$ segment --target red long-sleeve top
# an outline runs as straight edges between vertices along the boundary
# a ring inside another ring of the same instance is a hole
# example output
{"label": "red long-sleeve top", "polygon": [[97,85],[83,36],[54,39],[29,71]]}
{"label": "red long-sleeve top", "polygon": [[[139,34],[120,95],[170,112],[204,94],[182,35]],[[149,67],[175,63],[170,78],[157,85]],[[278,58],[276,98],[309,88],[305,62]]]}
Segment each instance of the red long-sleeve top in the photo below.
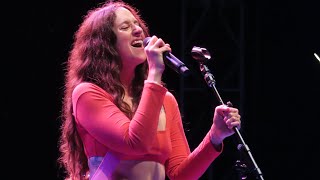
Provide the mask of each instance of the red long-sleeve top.
{"label": "red long-sleeve top", "polygon": [[[171,179],[198,179],[206,170],[212,162],[222,152],[216,150],[210,142],[209,133],[208,133],[198,147],[191,152],[184,132],[178,104],[175,98],[165,87],[152,83],[145,83],[142,94],[141,100],[134,116],[131,120],[121,112],[119,108],[114,104],[112,96],[98,86],[91,83],[81,83],[74,89],[72,97],[73,105],[73,114],[76,120],[77,125],[77,129],[82,139],[85,151],[88,158],[95,156],[105,156],[106,153],[111,152],[117,156],[120,160],[142,160],[155,161],[164,164],[167,176]],[[162,106],[164,107],[166,120],[165,130],[161,131],[157,131],[160,111]]]}

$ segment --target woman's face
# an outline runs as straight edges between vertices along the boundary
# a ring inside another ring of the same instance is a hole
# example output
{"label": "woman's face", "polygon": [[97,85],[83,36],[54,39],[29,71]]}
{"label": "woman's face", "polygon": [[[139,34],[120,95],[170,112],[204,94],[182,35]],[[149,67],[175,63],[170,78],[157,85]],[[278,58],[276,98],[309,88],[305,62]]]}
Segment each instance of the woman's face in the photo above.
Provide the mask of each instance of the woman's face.
{"label": "woman's face", "polygon": [[130,11],[122,7],[117,9],[115,13],[116,17],[114,24],[113,29],[117,37],[116,47],[123,62],[123,67],[131,67],[135,68],[138,65],[142,63],[147,59],[145,54],[143,45],[144,33],[137,20]]}

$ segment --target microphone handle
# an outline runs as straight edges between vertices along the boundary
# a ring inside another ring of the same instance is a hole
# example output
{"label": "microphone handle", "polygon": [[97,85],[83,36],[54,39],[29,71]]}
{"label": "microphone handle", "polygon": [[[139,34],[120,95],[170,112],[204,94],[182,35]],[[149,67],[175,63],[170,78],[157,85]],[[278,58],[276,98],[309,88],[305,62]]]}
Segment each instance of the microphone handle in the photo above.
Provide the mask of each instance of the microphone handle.
{"label": "microphone handle", "polygon": [[164,63],[167,65],[176,72],[183,75],[184,76],[188,76],[190,74],[190,70],[186,67],[184,63],[183,63],[171,53],[169,52],[164,52]]}

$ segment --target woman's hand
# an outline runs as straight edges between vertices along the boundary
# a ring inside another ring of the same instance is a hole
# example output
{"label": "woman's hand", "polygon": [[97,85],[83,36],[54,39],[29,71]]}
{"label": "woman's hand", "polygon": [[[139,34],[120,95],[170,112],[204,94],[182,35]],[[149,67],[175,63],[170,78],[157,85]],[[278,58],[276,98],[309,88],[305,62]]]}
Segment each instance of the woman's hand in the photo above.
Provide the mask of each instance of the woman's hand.
{"label": "woman's hand", "polygon": [[155,81],[159,83],[161,82],[161,80],[162,74],[165,68],[165,65],[163,59],[163,53],[166,51],[172,52],[171,51],[170,45],[165,43],[162,39],[157,37],[158,36],[152,36],[149,41],[149,42],[145,47],[145,52],[146,54],[149,67],[149,71],[148,80]]}
{"label": "woman's hand", "polygon": [[211,141],[214,145],[218,145],[222,143],[223,139],[234,134],[234,127],[240,128],[241,122],[239,113],[238,109],[224,105],[220,105],[215,108],[215,109],[212,126],[210,130],[210,135]]}

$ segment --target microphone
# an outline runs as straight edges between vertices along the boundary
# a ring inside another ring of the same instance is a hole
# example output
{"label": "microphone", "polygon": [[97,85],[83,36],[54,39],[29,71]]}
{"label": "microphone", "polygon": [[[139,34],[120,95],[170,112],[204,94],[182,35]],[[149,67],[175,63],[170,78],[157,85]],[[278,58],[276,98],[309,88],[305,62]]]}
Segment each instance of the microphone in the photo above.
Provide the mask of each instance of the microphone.
{"label": "microphone", "polygon": [[[174,55],[167,51],[166,50],[163,54],[164,59],[164,63],[167,65],[176,72],[181,75],[186,76],[190,74],[190,71],[183,62],[182,62],[176,57]],[[143,41],[143,45],[146,46],[147,46],[151,38],[152,37],[146,37]]]}

